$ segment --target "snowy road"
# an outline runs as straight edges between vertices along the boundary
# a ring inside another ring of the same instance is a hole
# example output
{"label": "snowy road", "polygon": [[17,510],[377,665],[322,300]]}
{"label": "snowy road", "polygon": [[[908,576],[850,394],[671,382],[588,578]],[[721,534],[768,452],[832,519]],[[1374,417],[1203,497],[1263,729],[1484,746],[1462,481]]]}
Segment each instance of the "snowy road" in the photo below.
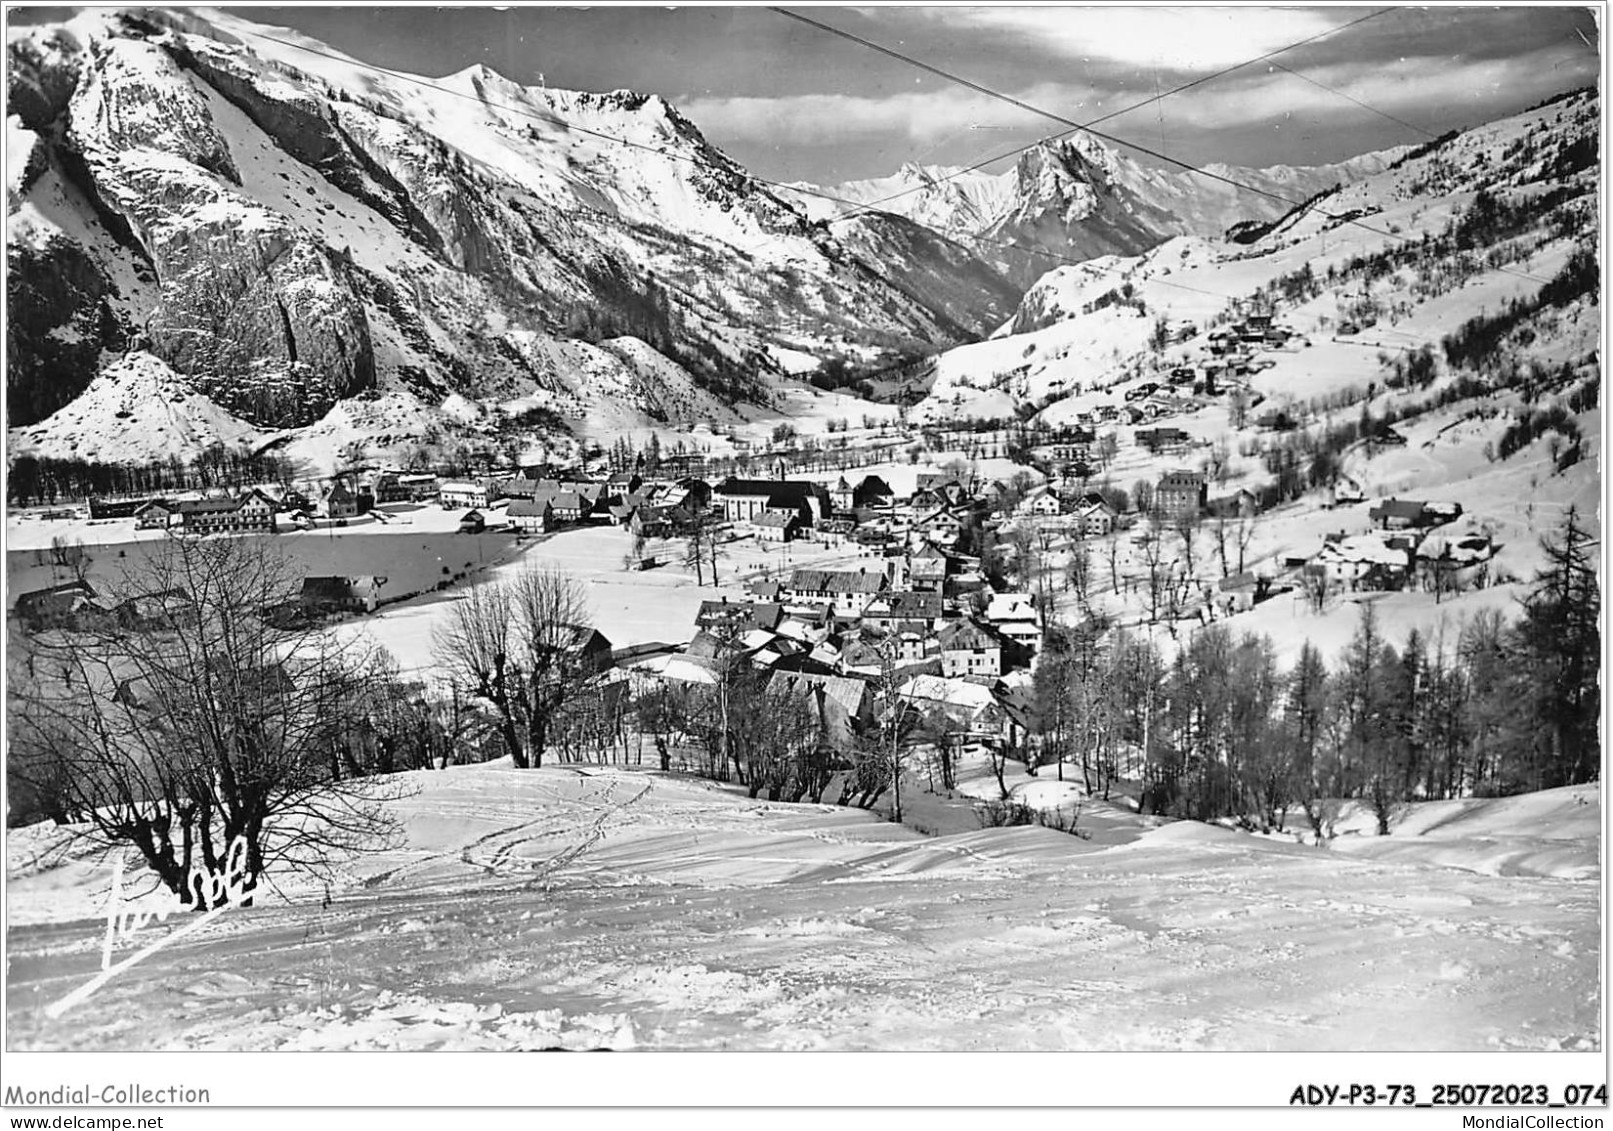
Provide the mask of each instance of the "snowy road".
{"label": "snowy road", "polygon": [[57,1022],[42,1009],[98,972],[104,878],[86,863],[43,870],[22,865],[52,829],[12,832],[9,1027],[13,1048],[134,1049],[518,1048],[1479,1050],[1598,1047],[1600,797],[1594,788],[1497,802],[1408,825],[1408,836],[1319,850],[1181,822],[1150,830],[1117,808],[1088,812],[1107,834],[1092,843],[1041,828],[997,829],[928,839],[851,810],[754,802],[708,783],[622,769],[474,767],[417,776],[421,789],[402,803],[409,841],[399,850],[353,862],[327,909],[317,892],[290,892],[298,902],[231,912],[120,977]]}

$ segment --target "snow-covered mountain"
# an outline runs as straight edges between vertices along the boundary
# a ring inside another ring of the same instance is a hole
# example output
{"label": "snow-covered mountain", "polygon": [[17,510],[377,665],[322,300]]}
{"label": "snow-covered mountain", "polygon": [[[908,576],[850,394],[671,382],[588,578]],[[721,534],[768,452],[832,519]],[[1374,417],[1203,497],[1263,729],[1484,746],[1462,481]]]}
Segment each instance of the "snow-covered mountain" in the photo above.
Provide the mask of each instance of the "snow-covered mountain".
{"label": "snow-covered mountain", "polygon": [[1079,132],[1065,139],[1047,141],[1022,153],[1013,168],[998,174],[908,163],[890,177],[848,182],[825,188],[803,184],[794,198],[811,217],[831,221],[866,206],[905,217],[970,246],[1025,285],[1064,260],[1084,260],[1107,254],[1135,255],[1179,234],[1217,238],[1239,223],[1275,220],[1299,202],[1335,184],[1348,184],[1386,167],[1406,150],[1398,149],[1363,155],[1340,163],[1307,167],[1280,165],[1256,170],[1210,163],[1201,173],[1148,167],[1089,134]]}
{"label": "snow-covered mountain", "polygon": [[[1383,388],[1386,358],[1426,345],[1434,351],[1473,320],[1499,319],[1485,366],[1593,372],[1599,341],[1599,289],[1584,290],[1572,268],[1576,256],[1596,258],[1597,135],[1600,107],[1595,91],[1579,91],[1511,117],[1432,141],[1335,191],[1324,191],[1272,221],[1247,224],[1229,239],[1176,236],[1139,255],[1104,255],[1049,271],[1028,288],[1013,316],[988,340],[941,352],[927,399],[915,408],[918,419],[1009,418],[1033,403],[1048,424],[1069,423],[1118,398],[1112,391],[1124,382],[1210,361],[1208,332],[1254,308],[1271,312],[1306,344],[1271,353],[1271,366],[1249,379],[1259,395],[1301,402],[1350,386]],[[1185,417],[1195,435],[1205,439],[1231,431],[1224,411],[1205,408]],[[1149,346],[1162,319],[1173,333],[1193,326],[1186,338],[1160,349]],[[1441,381],[1454,381],[1463,362],[1443,365]]]}
{"label": "snow-covered mountain", "polygon": [[[688,390],[715,392],[718,404],[769,399],[778,348],[816,353],[932,349],[972,337],[1008,315],[1017,292],[965,249],[900,217],[870,217],[831,235],[737,166],[662,98],[623,91],[601,94],[522,87],[479,65],[438,80],[381,72],[295,33],[222,14],[95,10],[58,25],[14,29],[8,44],[8,404],[12,426],[36,424],[83,393],[113,360],[134,349],[220,409],[258,428],[308,424],[351,396],[406,395],[426,410],[451,393],[527,402],[579,420],[601,406],[645,420],[709,418],[711,405]],[[570,362],[588,344],[586,375]]]}

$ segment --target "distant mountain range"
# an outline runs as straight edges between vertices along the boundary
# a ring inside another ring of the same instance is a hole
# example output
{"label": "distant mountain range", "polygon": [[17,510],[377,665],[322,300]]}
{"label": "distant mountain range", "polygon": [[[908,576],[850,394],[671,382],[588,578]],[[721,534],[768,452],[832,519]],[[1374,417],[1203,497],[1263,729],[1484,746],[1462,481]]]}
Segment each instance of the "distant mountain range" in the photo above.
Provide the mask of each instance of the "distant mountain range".
{"label": "distant mountain range", "polygon": [[[1001,175],[908,165],[892,177],[821,189],[776,189],[748,173],[660,96],[523,87],[480,65],[435,80],[379,71],[298,33],[218,12],[95,9],[59,24],[13,29],[9,43],[7,407],[12,440],[34,451],[128,459],[192,453],[211,434],[240,443],[282,442],[289,431],[426,443],[481,427],[491,413],[553,435],[736,420],[736,407],[769,405],[815,358],[854,372],[941,354],[1008,328],[1047,325],[1112,286],[1108,266],[1071,277],[1071,263],[1156,253],[1172,238],[1192,237],[1195,260],[1214,260],[1228,230],[1278,240],[1304,216],[1293,204],[1335,187],[1371,182],[1406,156],[1400,149],[1315,168],[1205,168],[1212,176],[1148,168],[1084,133],[1032,147]],[[92,444],[90,422],[156,420],[146,446]],[[161,390],[172,411],[139,412],[144,390]]]}
{"label": "distant mountain range", "polygon": [[1211,163],[1198,172],[1150,168],[1118,152],[1093,135],[1077,132],[1064,139],[1043,142],[1021,153],[1012,169],[999,173],[906,164],[893,176],[826,186],[802,185],[792,199],[815,220],[865,214],[860,205],[900,215],[974,249],[978,255],[1009,275],[1022,290],[1044,273],[1068,263],[1110,254],[1135,255],[1179,234],[1217,238],[1239,223],[1274,220],[1317,192],[1379,172],[1405,152],[1404,148],[1366,154],[1341,163],[1311,167],[1275,166],[1258,170]]}

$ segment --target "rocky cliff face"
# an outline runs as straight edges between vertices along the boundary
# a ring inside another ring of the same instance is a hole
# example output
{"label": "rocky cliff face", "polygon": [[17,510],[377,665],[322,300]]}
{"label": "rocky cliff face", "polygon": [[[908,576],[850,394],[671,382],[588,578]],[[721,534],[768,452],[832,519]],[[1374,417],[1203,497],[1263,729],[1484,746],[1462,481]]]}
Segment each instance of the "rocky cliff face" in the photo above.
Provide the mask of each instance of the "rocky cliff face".
{"label": "rocky cliff face", "polygon": [[[555,373],[533,368],[532,336],[603,342],[631,335],[724,399],[766,400],[776,370],[769,347],[895,349],[946,345],[995,325],[1018,297],[1007,280],[943,237],[879,220],[837,239],[747,175],[659,97],[525,89],[480,66],[447,78],[417,80],[368,70],[321,47],[305,51],[230,15],[98,12],[13,38],[10,93],[34,174],[8,184],[13,310],[8,336],[8,400],[14,424],[30,424],[71,399],[121,350],[143,348],[220,406],[261,427],[301,426],[365,390],[399,388],[419,397],[554,394]],[[645,411],[661,411],[667,396],[646,394]]]}

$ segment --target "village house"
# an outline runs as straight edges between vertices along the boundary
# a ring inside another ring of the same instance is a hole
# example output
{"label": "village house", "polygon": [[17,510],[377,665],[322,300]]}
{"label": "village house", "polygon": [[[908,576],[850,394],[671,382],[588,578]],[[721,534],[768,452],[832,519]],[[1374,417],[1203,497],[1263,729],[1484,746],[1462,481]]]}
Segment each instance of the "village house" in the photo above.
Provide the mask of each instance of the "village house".
{"label": "village house", "polygon": [[1422,530],[1453,521],[1463,513],[1462,505],[1452,503],[1438,504],[1391,498],[1369,509],[1368,518],[1381,530]]}
{"label": "village house", "polygon": [[814,708],[816,725],[821,739],[836,747],[848,747],[858,735],[868,731],[875,715],[875,696],[869,680],[845,675],[820,674],[804,671],[775,671],[769,679],[768,690],[779,689],[803,696]]}
{"label": "village house", "polygon": [[1042,633],[1041,618],[1030,595],[1024,593],[1007,592],[993,594],[982,616],[993,632],[1025,653],[1034,653],[1040,646]]}
{"label": "village house", "polygon": [[804,569],[795,571],[790,580],[782,589],[787,600],[827,604],[837,615],[844,617],[861,617],[870,599],[889,588],[888,576],[882,571],[836,571]]}
{"label": "village house", "polygon": [[553,522],[552,506],[547,500],[540,502],[530,499],[518,498],[510,502],[505,512],[511,529],[525,533],[542,533],[550,529]]}
{"label": "village house", "polygon": [[555,644],[557,648],[566,652],[573,670],[585,674],[599,674],[613,667],[613,651],[609,638],[591,626],[567,625],[557,630]]}
{"label": "village house", "polygon": [[1311,565],[1322,570],[1328,582],[1356,590],[1398,590],[1405,586],[1412,568],[1412,539],[1374,533],[1352,536],[1329,536],[1319,553],[1311,561]]}
{"label": "village house", "polygon": [[1484,587],[1489,581],[1489,564],[1499,549],[1487,533],[1457,534],[1434,533],[1423,539],[1415,552],[1415,566],[1418,583],[1426,590],[1440,592],[1461,591]]}
{"label": "village house", "polygon": [[1208,490],[1203,474],[1178,469],[1162,476],[1155,489],[1155,506],[1159,513],[1167,519],[1196,518],[1203,514]]}
{"label": "village house", "polygon": [[1084,537],[1091,538],[1106,537],[1113,532],[1118,516],[1114,508],[1101,496],[1088,495],[1079,501],[1075,516],[1076,523]]}
{"label": "village house", "polygon": [[1224,612],[1229,615],[1246,611],[1267,597],[1270,587],[1270,578],[1258,576],[1250,570],[1220,579],[1218,586],[1218,599]]}
{"label": "village house", "polygon": [[1055,517],[1063,513],[1063,507],[1059,498],[1049,487],[1041,486],[1028,493],[1015,509],[1015,513],[1022,516],[1047,517]]}
{"label": "village house", "polygon": [[776,631],[784,616],[783,606],[775,602],[731,602],[724,600],[703,600],[696,615],[695,623],[698,629],[717,634],[735,634],[759,629],[770,633]]}
{"label": "village house", "polygon": [[933,629],[940,627],[945,616],[945,600],[940,592],[894,591],[880,594],[871,599],[865,607],[862,616],[865,623],[887,629],[892,624],[915,623]]}
{"label": "village house", "polygon": [[387,578],[372,576],[347,577],[337,576],[311,576],[305,578],[298,601],[305,612],[315,616],[341,612],[355,612],[372,613],[381,602],[380,591]]}
{"label": "village house", "polygon": [[533,501],[539,493],[539,481],[523,477],[498,480],[489,489],[490,500],[495,501],[502,499]]}
{"label": "village house", "polygon": [[369,486],[371,495],[375,503],[392,503],[408,501],[408,490],[402,486],[397,472],[392,470],[381,470],[373,473]]}
{"label": "village house", "polygon": [[801,521],[798,512],[792,509],[771,509],[762,512],[750,520],[750,527],[759,541],[776,542],[781,543],[791,541],[797,536],[801,526]]}
{"label": "village house", "polygon": [[327,486],[322,493],[321,508],[329,519],[346,519],[356,516],[359,512],[359,503],[356,495],[345,480],[337,479]]}
{"label": "village house", "polygon": [[909,586],[916,592],[943,593],[949,570],[949,559],[947,554],[933,544],[927,543],[907,556],[907,578]]}
{"label": "village house", "polygon": [[152,500],[139,507],[134,513],[137,529],[166,529],[182,522],[183,518],[179,504],[160,500]]}
{"label": "village house", "polygon": [[[540,490],[534,498],[535,504],[547,509],[549,525],[579,523],[590,514],[591,506],[585,496],[575,490],[550,486]],[[548,485],[554,481],[543,481]]]}
{"label": "village house", "polygon": [[963,522],[957,514],[950,510],[943,508],[922,516],[914,521],[912,529],[919,537],[933,545],[940,547],[954,546],[958,541],[963,529]]}
{"label": "village house", "polygon": [[949,677],[998,677],[1002,672],[1001,644],[988,633],[969,621],[961,621],[942,630],[939,636],[943,675]]}
{"label": "village house", "polygon": [[853,505],[857,508],[887,508],[895,502],[895,493],[881,476],[869,474],[859,481],[854,492]]}
{"label": "village house", "polygon": [[856,505],[854,489],[843,474],[829,490],[829,496],[834,514],[840,514],[848,512],[854,509]]}
{"label": "village house", "polygon": [[1137,444],[1156,454],[1166,451],[1184,449],[1191,443],[1191,436],[1183,430],[1173,427],[1161,427],[1150,430],[1138,429],[1133,436]]}
{"label": "village house", "polygon": [[1247,518],[1256,516],[1259,512],[1259,499],[1253,492],[1245,488],[1230,495],[1213,499],[1206,505],[1210,516],[1225,518]]}
{"label": "village house", "polygon": [[485,517],[481,511],[472,509],[462,516],[458,526],[459,533],[470,534],[479,534],[484,532],[486,527]]}
{"label": "village house", "polygon": [[437,475],[429,473],[413,473],[400,475],[397,480],[399,488],[406,493],[407,500],[413,502],[426,502],[437,498],[440,490]]}
{"label": "village house", "polygon": [[978,743],[994,747],[1013,739],[1015,733],[1005,710],[991,685],[963,678],[920,674],[913,676],[902,684],[902,697],[928,712],[943,715],[948,719],[947,741],[959,744]]}
{"label": "village house", "polygon": [[674,526],[671,508],[653,506],[646,504],[637,507],[628,522],[629,531],[636,537],[651,538],[666,538],[672,535]]}
{"label": "village house", "polygon": [[221,497],[184,502],[179,505],[184,532],[200,535],[219,533],[271,533],[275,531],[273,501],[260,491],[254,490],[238,498]]}
{"label": "village house", "polygon": [[438,496],[441,506],[445,509],[457,509],[461,507],[478,508],[486,508],[489,504],[489,495],[487,487],[483,484],[471,481],[459,480],[448,480],[440,483]]}
{"label": "village house", "polygon": [[27,630],[35,632],[58,627],[74,627],[87,618],[95,618],[103,613],[95,590],[86,581],[76,581],[20,594],[16,599],[15,610],[19,619]]}
{"label": "village house", "polygon": [[190,595],[182,589],[169,589],[129,598],[114,608],[112,614],[119,626],[131,630],[142,630],[194,623],[199,619],[199,610]]}

